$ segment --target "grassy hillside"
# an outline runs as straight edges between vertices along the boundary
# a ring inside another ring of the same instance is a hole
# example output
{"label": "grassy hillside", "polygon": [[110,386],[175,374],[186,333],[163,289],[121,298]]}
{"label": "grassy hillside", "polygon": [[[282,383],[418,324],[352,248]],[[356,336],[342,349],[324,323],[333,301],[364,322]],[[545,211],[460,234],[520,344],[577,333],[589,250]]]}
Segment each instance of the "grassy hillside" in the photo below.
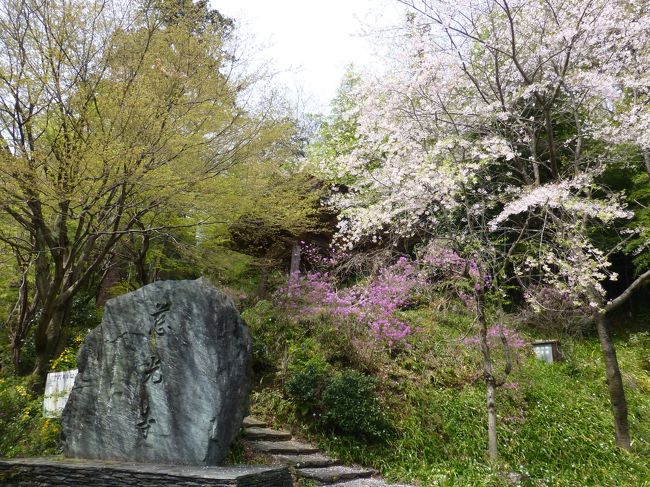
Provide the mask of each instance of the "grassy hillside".
{"label": "grassy hillside", "polygon": [[[579,486],[583,485],[650,486],[650,334],[636,323],[617,324],[616,343],[627,389],[634,448],[630,454],[614,448],[614,432],[599,345],[595,336],[562,339],[565,361],[550,365],[535,359],[529,345],[520,350],[514,372],[498,393],[500,464],[490,468],[486,460],[486,411],[478,350],[466,339],[471,332],[470,318],[458,312],[434,311],[430,306],[402,313],[416,330],[407,347],[389,352],[352,347],[340,325],[317,320],[290,321],[265,301],[245,313],[256,338],[256,356],[261,383],[253,398],[253,411],[278,425],[288,425],[341,458],[377,468],[390,480],[416,482],[422,485],[490,485]],[[360,381],[341,386],[341,377],[353,368],[374,379],[375,398]],[[541,337],[529,328],[518,332],[527,343]],[[339,401],[332,400],[330,389],[340,392]]]}

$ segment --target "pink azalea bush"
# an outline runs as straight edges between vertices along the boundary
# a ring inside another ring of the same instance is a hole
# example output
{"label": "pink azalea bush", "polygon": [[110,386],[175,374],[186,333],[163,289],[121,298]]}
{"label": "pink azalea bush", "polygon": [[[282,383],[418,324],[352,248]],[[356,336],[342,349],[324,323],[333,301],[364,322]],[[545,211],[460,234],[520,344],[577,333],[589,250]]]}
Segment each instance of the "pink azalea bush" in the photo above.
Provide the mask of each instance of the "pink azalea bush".
{"label": "pink azalea bush", "polygon": [[[507,344],[511,350],[518,350],[524,348],[526,344],[525,340],[514,330],[508,328],[501,324],[488,328],[487,333],[488,344],[495,350],[502,342],[502,335],[505,339]],[[467,345],[480,345],[480,336],[473,336],[463,339],[463,343]]]}
{"label": "pink azalea bush", "polygon": [[[370,278],[347,287],[342,287],[330,273],[324,270],[303,273],[297,272],[290,277],[287,287],[278,291],[277,298],[293,318],[304,317],[311,318],[319,316],[327,316],[339,323],[350,321],[363,326],[374,338],[387,344],[392,347],[401,342],[412,332],[408,323],[398,317],[397,312],[407,306],[416,290],[421,289],[425,283],[416,262],[401,256],[395,263],[384,268]],[[318,258],[320,263],[332,264],[338,262],[336,258]]]}
{"label": "pink azalea bush", "polygon": [[591,319],[594,311],[587,299],[578,297],[567,291],[543,285],[528,287],[524,296],[529,306],[523,308],[519,314],[519,320],[547,332],[559,332],[580,335],[591,327]]}
{"label": "pink azalea bush", "polygon": [[463,257],[458,252],[431,242],[424,250],[421,260],[422,264],[432,273],[437,281],[451,284],[458,296],[469,309],[473,309],[475,305],[475,292],[484,291],[490,288],[492,281],[489,273],[485,272],[475,259]]}
{"label": "pink azalea bush", "polygon": [[[473,259],[464,257],[452,250],[438,245],[434,242],[426,246],[422,259],[439,280],[451,285],[461,300],[469,310],[474,310],[477,306],[477,297],[479,293],[489,291],[492,284],[492,280],[489,274]],[[491,351],[495,351],[508,349],[512,354],[526,347],[526,341],[514,330],[500,323],[486,329],[487,345]],[[481,338],[478,334],[461,340],[464,345],[479,348],[481,343]],[[519,386],[515,383],[502,383],[503,387],[515,389]]]}

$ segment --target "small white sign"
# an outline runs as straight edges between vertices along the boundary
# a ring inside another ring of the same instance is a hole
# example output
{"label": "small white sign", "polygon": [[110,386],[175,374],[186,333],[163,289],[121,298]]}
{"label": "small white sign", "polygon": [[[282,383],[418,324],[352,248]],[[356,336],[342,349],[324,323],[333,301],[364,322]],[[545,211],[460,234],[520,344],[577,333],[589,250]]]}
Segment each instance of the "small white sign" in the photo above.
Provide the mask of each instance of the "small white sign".
{"label": "small white sign", "polygon": [[55,418],[60,417],[67,401],[75,381],[78,372],[77,369],[67,371],[50,373],[47,376],[44,400],[44,410],[43,415],[47,418]]}
{"label": "small white sign", "polygon": [[548,363],[554,363],[553,356],[553,350],[551,344],[536,344],[532,347],[537,358]]}

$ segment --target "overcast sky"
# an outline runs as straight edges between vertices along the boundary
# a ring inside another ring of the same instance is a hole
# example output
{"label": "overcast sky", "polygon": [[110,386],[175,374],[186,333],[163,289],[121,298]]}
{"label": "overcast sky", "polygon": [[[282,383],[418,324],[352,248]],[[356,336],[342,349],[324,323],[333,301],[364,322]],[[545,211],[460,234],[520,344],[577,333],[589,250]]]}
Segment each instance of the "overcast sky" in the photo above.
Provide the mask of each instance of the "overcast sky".
{"label": "overcast sky", "polygon": [[258,54],[260,60],[271,61],[274,69],[281,73],[276,78],[291,91],[295,100],[297,92],[310,111],[325,111],[339,84],[348,65],[352,63],[360,68],[370,66],[378,61],[374,55],[377,50],[371,37],[365,34],[398,23],[403,11],[396,0],[211,0],[212,6],[225,15],[235,19],[243,36],[253,35],[256,43],[266,48]]}

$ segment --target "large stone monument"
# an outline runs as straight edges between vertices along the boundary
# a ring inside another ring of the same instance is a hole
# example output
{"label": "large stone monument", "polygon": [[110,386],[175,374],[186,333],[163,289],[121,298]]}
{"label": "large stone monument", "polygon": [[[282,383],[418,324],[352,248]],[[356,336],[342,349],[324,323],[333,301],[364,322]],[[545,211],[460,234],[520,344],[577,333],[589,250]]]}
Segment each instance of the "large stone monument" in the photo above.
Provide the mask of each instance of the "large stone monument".
{"label": "large stone monument", "polygon": [[249,334],[231,300],[203,279],[193,281],[166,281],[150,284],[136,291],[108,301],[101,324],[88,335],[78,354],[78,375],[62,417],[65,456],[78,458],[171,464],[212,465],[222,462],[237,434],[246,411],[250,385],[250,360],[251,346]]}

